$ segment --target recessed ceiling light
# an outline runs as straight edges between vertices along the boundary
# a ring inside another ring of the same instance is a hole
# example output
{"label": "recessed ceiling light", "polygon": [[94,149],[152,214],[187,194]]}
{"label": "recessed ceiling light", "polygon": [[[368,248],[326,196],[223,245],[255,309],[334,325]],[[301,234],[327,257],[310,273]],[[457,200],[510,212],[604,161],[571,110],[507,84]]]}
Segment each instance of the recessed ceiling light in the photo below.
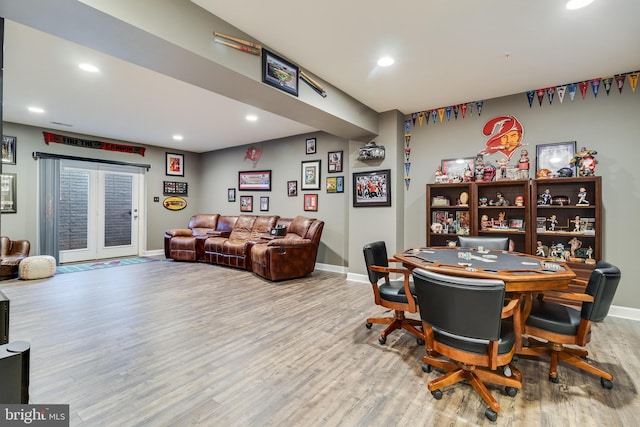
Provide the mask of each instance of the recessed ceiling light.
{"label": "recessed ceiling light", "polygon": [[394,63],[394,59],[390,57],[383,57],[378,60],[377,64],[382,67],[387,67],[393,64]]}
{"label": "recessed ceiling light", "polygon": [[99,71],[99,69],[93,65],[85,63],[81,63],[80,65],[79,63],[79,68],[85,71],[94,73]]}
{"label": "recessed ceiling light", "polygon": [[173,134],[173,139],[177,141],[181,141],[183,140],[183,136],[178,134],[174,135]]}
{"label": "recessed ceiling light", "polygon": [[39,107],[28,107],[28,111],[35,113],[44,113],[45,110]]}
{"label": "recessed ceiling light", "polygon": [[566,4],[566,9],[571,10],[576,10],[587,6],[591,4],[594,0],[569,0]]}
{"label": "recessed ceiling light", "polygon": [[259,118],[255,115],[247,115],[246,118],[247,121],[257,121],[258,119]]}

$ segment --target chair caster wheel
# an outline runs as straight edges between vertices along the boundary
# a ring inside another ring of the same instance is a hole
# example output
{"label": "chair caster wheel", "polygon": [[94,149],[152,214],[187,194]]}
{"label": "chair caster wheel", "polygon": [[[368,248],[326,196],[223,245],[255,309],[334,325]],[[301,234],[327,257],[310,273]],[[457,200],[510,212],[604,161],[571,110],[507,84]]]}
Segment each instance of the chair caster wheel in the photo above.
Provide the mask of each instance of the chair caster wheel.
{"label": "chair caster wheel", "polygon": [[507,395],[511,397],[515,397],[517,395],[518,391],[518,389],[514,387],[505,387],[505,391]]}
{"label": "chair caster wheel", "polygon": [[384,345],[386,342],[386,337],[380,337],[378,340],[380,344]]}
{"label": "chair caster wheel", "polygon": [[559,378],[557,377],[558,376],[554,377],[550,375],[549,377],[549,381],[553,383],[557,383],[559,382]]}
{"label": "chair caster wheel", "polygon": [[367,329],[371,329],[372,327],[372,323],[367,322],[365,325]]}
{"label": "chair caster wheel", "polygon": [[498,414],[490,408],[487,408],[485,411],[485,415],[490,421],[495,422],[497,419]]}
{"label": "chair caster wheel", "polygon": [[432,370],[432,366],[426,363],[423,363],[422,366],[422,371],[426,373],[430,373]]}
{"label": "chair caster wheel", "polygon": [[440,390],[433,390],[431,393],[436,400],[438,400],[442,399],[443,395],[442,391]]}
{"label": "chair caster wheel", "polygon": [[601,386],[606,389],[611,389],[613,388],[613,384],[611,381],[604,378],[601,378],[600,383],[601,381]]}
{"label": "chair caster wheel", "polygon": [[419,338],[417,339],[417,343],[419,346],[423,346],[425,343],[425,341],[423,339]]}

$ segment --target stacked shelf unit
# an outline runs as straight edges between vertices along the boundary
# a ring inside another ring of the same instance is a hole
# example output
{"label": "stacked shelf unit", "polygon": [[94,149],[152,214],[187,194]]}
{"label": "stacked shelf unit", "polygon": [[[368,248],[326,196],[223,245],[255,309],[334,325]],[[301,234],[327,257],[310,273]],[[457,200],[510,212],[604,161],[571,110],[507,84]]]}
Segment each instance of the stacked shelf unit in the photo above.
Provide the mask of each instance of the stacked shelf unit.
{"label": "stacked shelf unit", "polygon": [[[546,256],[563,256],[580,278],[588,277],[596,261],[602,259],[602,232],[601,177],[588,177],[541,179],[537,180],[514,180],[434,184],[427,184],[426,213],[427,227],[426,246],[444,246],[456,241],[459,234],[509,236],[515,251],[532,254],[539,254],[542,247]],[[542,204],[542,195],[548,188],[552,204]],[[578,203],[580,191],[585,191],[587,203]],[[509,201],[508,205],[499,204],[498,192]],[[431,227],[435,222],[443,225]],[[575,242],[571,251],[571,241]]]}

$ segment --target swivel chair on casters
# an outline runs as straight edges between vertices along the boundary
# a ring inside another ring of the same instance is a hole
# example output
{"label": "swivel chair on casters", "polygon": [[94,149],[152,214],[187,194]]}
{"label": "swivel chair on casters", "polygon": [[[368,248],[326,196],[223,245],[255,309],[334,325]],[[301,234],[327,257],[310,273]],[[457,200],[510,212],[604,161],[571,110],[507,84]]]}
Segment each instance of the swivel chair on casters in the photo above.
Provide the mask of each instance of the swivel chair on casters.
{"label": "swivel chair on casters", "polygon": [[[369,279],[373,290],[375,304],[394,310],[394,317],[370,318],[366,319],[366,327],[370,329],[373,323],[389,325],[380,335],[379,340],[380,344],[385,344],[387,336],[396,329],[405,329],[416,337],[419,345],[424,345],[424,334],[417,328],[421,326],[421,320],[409,319],[405,317],[405,312],[414,313],[418,311],[413,289],[410,285],[409,280],[411,273],[407,268],[397,268],[389,267],[389,262],[398,262],[397,260],[389,259],[384,241],[377,241],[364,246],[363,251]],[[390,273],[403,274],[403,280],[390,281]]]}

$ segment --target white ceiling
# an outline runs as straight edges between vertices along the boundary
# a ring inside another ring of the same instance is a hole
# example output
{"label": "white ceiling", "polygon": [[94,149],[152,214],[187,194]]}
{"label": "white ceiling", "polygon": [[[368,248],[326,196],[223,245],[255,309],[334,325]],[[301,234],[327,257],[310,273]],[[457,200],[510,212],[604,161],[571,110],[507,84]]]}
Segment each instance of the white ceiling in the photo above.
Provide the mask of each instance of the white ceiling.
{"label": "white ceiling", "polygon": [[[265,1],[241,1],[191,0],[202,7],[376,111],[382,112],[396,109],[406,114],[418,111],[496,97],[640,69],[640,24],[640,0],[596,0],[590,7],[577,11],[566,11],[563,0],[460,0],[456,1],[414,0],[325,0],[318,2],[303,0],[284,8]],[[4,120],[52,129],[198,152],[312,132],[317,129],[180,81],[7,20],[5,24]],[[95,62],[102,72],[89,75],[75,68],[78,61]],[[381,69],[375,63],[381,55],[392,55],[396,61],[392,67]],[[25,110],[28,105],[39,105],[47,111],[38,116]],[[250,112],[259,115],[259,123],[245,123],[244,116]],[[178,144],[170,139],[175,132],[184,134],[186,139]]]}

